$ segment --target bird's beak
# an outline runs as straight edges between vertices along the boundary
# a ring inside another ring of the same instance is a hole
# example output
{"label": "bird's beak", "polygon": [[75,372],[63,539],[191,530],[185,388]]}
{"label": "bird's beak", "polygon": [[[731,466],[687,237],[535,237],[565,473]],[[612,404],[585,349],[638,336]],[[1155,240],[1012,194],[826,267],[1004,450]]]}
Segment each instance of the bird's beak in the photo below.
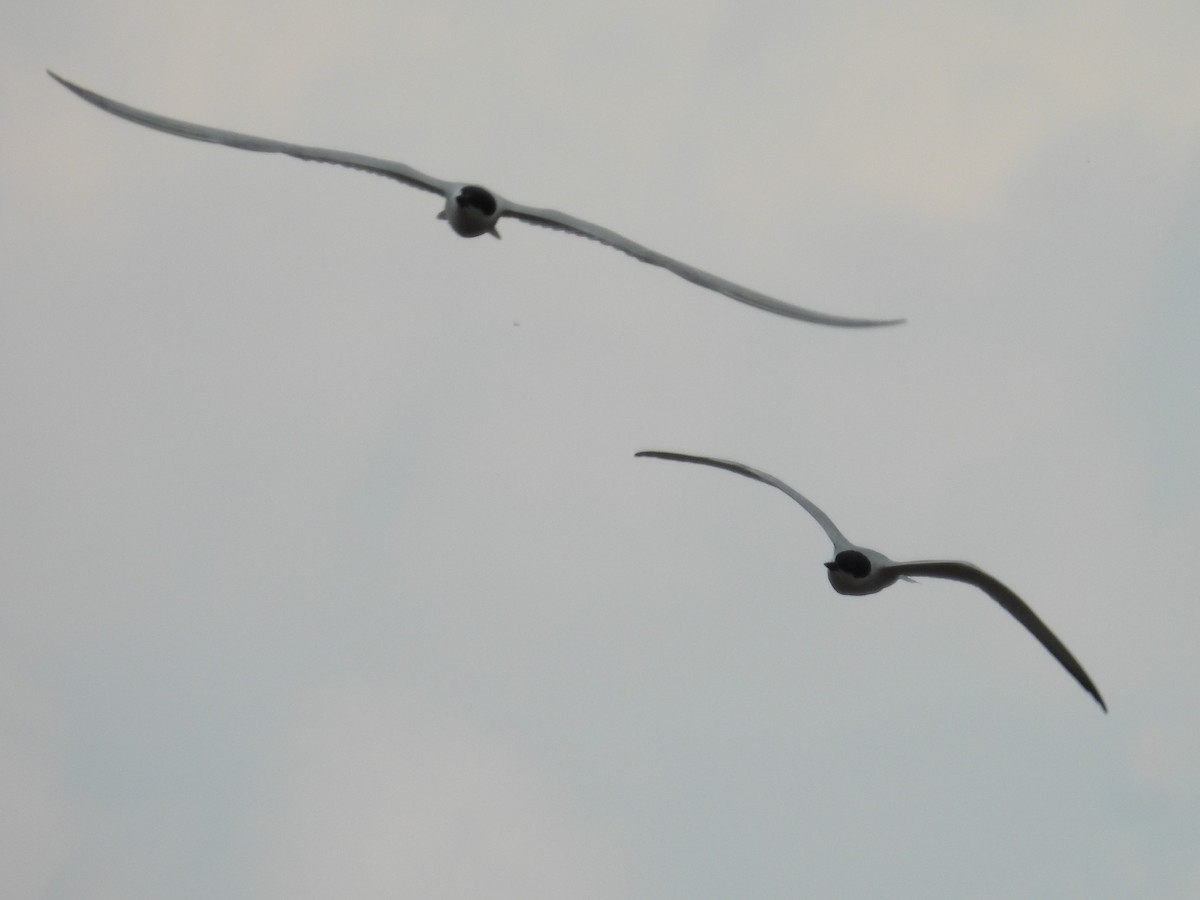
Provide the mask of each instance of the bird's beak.
{"label": "bird's beak", "polygon": [[487,232],[492,236],[497,239],[501,239],[501,235],[494,226]]}
{"label": "bird's beak", "polygon": [[445,210],[443,210],[438,212],[436,218],[444,221],[447,217]]}
{"label": "bird's beak", "polygon": [[828,569],[832,571],[837,569],[838,565],[836,561],[829,561],[823,564]]}

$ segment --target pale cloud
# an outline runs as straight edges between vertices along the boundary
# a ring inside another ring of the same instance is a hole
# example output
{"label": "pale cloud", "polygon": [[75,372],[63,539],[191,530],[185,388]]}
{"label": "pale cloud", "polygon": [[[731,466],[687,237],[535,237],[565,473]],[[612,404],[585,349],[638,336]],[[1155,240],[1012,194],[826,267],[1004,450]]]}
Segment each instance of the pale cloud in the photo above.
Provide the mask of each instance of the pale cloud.
{"label": "pale cloud", "polygon": [[308,687],[296,700],[273,754],[278,761],[252,843],[263,852],[256,877],[258,896],[284,898],[333,896],[475,898],[613,898],[627,896],[619,851],[601,829],[570,810],[562,793],[520,746],[502,733],[476,722],[449,704],[402,685],[337,681]]}
{"label": "pale cloud", "polygon": [[760,66],[775,62],[779,82],[767,90],[776,112],[759,125],[744,118],[756,113],[754,106],[735,113],[743,133],[763,132],[759,146],[770,155],[756,158],[753,165],[800,183],[811,178],[933,215],[977,217],[1001,201],[1017,173],[1054,142],[1098,120],[1117,121],[1161,146],[1166,155],[1184,153],[1197,139],[1196,109],[1200,107],[1200,62],[1180,35],[1200,29],[1200,15],[1185,5],[1174,6],[1166,17],[1124,3],[1058,4],[1020,10],[982,5],[884,6],[869,13],[852,6],[812,24],[799,21],[765,39],[779,55],[790,45],[797,56],[813,58],[798,67],[821,88],[793,80],[775,54],[764,54]]}
{"label": "pale cloud", "polygon": [[1194,803],[1200,802],[1200,778],[1196,773],[1195,761],[1200,757],[1200,722],[1165,722],[1149,725],[1134,736],[1128,751],[1134,781],[1143,802],[1152,805]]}
{"label": "pale cloud", "polygon": [[5,891],[15,897],[49,897],[61,883],[63,871],[78,846],[81,835],[77,809],[73,807],[70,788],[63,776],[62,732],[53,702],[28,682],[28,654],[16,656],[10,649],[0,667],[0,798],[4,814],[0,819],[0,863]]}

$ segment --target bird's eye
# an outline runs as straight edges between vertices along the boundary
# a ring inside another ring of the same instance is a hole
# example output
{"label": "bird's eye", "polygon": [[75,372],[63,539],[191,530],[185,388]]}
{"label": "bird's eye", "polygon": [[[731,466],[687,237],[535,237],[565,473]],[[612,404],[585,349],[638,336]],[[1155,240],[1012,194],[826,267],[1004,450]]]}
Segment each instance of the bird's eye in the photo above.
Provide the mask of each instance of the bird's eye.
{"label": "bird's eye", "polygon": [[865,578],[871,571],[871,565],[869,560],[861,551],[847,550],[839,553],[834,557],[839,569],[846,572],[856,578]]}

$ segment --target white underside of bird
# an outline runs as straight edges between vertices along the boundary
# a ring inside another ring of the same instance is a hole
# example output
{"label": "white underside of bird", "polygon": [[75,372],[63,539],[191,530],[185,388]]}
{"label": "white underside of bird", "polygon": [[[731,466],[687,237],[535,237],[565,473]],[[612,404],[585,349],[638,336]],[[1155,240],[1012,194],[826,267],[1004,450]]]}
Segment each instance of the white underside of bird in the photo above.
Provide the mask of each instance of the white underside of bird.
{"label": "white underside of bird", "polygon": [[818,324],[843,327],[865,327],[900,324],[904,319],[873,320],[825,314],[784,302],[686,264],[644,246],[606,228],[557,211],[518,204],[480,186],[434,178],[404,164],[348,152],[312,147],[248,135],[161,116],[112,100],[49,72],[52,78],[88,102],[109,113],[144,126],[178,136],[257,152],[280,153],[304,160],[325,162],[378,174],[444,198],[444,208],[439,214],[459,236],[472,237],[488,234],[498,237],[497,222],[505,217],[566,232],[603,243],[648,264],[661,267],[693,283],[743,303],[782,316]]}
{"label": "white underside of bird", "polygon": [[914,576],[934,577],[964,582],[982,590],[1021,623],[1097,702],[1107,712],[1106,704],[1087,673],[1065,646],[1022,599],[997,579],[969,563],[931,560],[906,562],[893,561],[882,553],[850,542],[818,506],[782,481],[764,472],[732,461],[665,451],[640,451],[636,456],[694,463],[724,469],[764,483],[779,489],[801,505],[821,526],[833,544],[834,559],[826,563],[830,584],[841,594],[861,596],[876,593],[902,579],[909,580]]}

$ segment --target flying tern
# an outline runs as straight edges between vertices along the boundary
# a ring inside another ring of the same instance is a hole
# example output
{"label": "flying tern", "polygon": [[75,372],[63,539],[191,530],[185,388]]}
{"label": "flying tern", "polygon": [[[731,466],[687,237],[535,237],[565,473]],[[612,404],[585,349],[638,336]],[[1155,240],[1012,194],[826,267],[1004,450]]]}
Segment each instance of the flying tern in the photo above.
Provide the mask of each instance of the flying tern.
{"label": "flying tern", "polygon": [[646,263],[661,267],[689,281],[743,303],[790,318],[831,326],[864,327],[900,324],[904,319],[875,320],[845,317],[813,311],[781,301],[676,260],[603,227],[554,210],[533,207],[512,202],[479,185],[448,181],[432,177],[404,164],[358,154],[267,139],[165,117],[115,101],[73,83],[48,70],[51,77],[84,100],[109,113],[144,126],[186,138],[260,152],[279,153],[305,160],[330,163],[381,175],[444,198],[444,208],[439,214],[460,237],[475,237],[486,234],[499,237],[496,225],[503,216],[559,230],[601,242]]}
{"label": "flying tern", "polygon": [[862,596],[876,593],[900,580],[911,580],[912,576],[936,577],[964,582],[982,590],[1022,624],[1098,703],[1106,713],[1107,707],[1099,692],[1086,672],[1064,645],[1021,598],[997,579],[968,563],[951,561],[925,561],[897,562],[874,550],[850,542],[819,507],[788,485],[769,474],[732,461],[663,451],[640,451],[635,456],[694,463],[724,469],[764,483],[782,491],[802,506],[821,526],[833,544],[834,559],[825,563],[831,585],[840,594]]}

